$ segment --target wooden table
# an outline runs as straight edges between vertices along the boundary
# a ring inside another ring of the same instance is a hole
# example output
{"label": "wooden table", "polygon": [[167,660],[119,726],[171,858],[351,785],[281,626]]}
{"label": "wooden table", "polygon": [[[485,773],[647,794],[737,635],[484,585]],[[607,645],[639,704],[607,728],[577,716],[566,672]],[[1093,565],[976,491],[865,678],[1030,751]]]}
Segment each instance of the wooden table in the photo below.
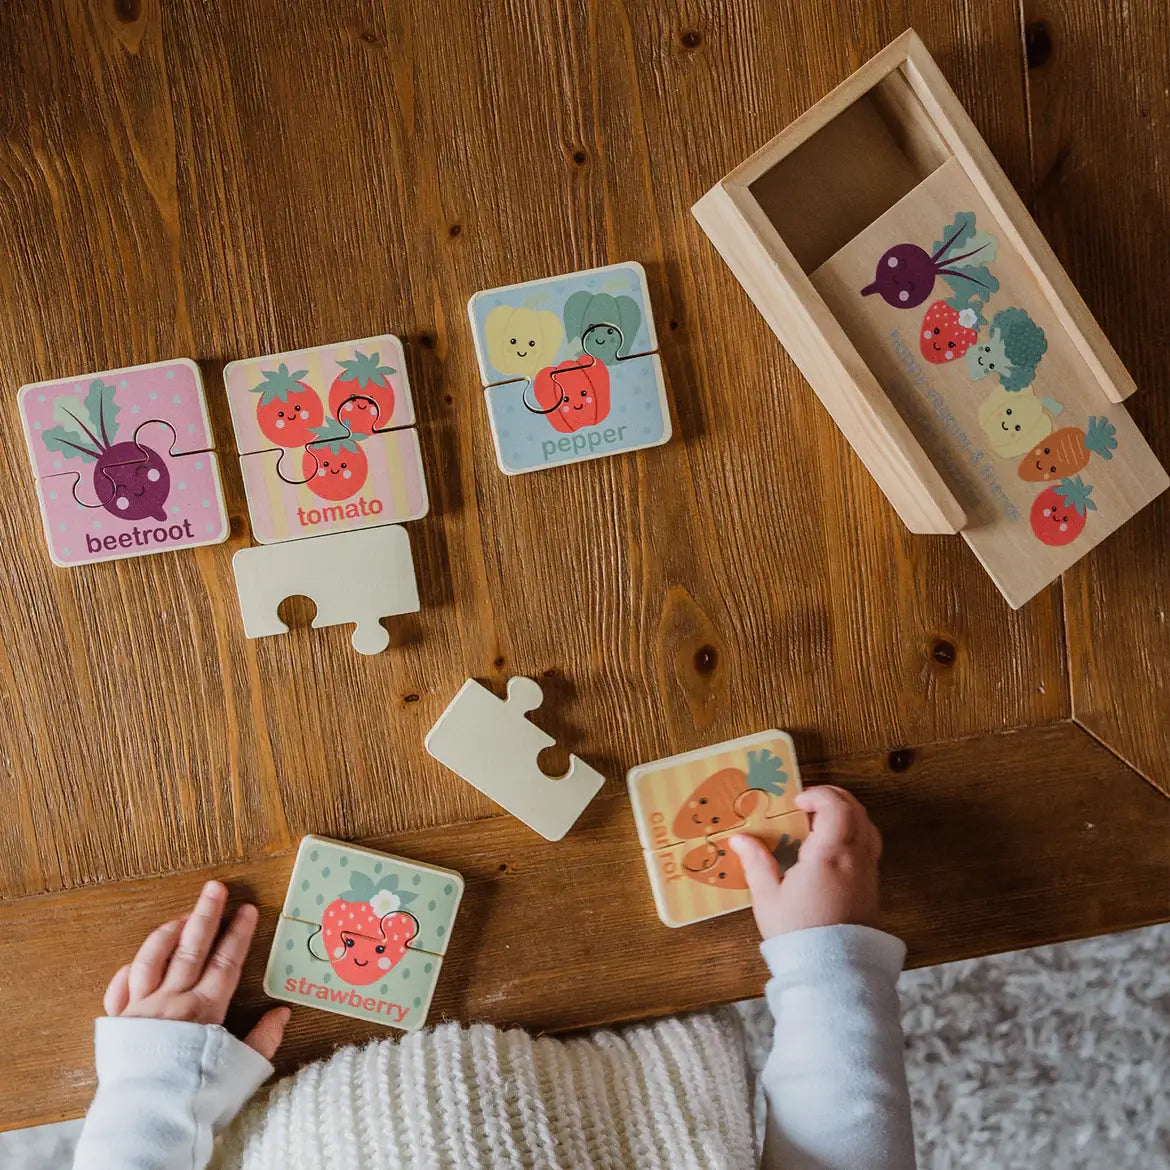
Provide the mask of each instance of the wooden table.
{"label": "wooden table", "polygon": [[[792,730],[811,780],[840,780],[867,801],[887,840],[887,918],[921,964],[1127,927],[1170,917],[1170,779],[1170,500],[1164,497],[1022,611],[1011,613],[960,539],[908,536],[688,213],[693,198],[909,24],[919,29],[1144,389],[1129,404],[1163,460],[1170,460],[1170,399],[1164,391],[1170,208],[1170,23],[1157,0],[1025,0],[982,3],[890,0],[879,17],[854,4],[503,6],[483,19],[457,0],[409,3],[12,0],[0,10],[0,308],[4,438],[0,454],[3,817],[0,821],[0,997],[5,1037],[0,1124],[21,1125],[79,1113],[91,1093],[90,1023],[104,982],[149,926],[179,910],[211,873],[262,904],[264,925],[240,1004],[241,1020],[258,1011],[264,953],[297,839],[305,831],[365,840],[464,871],[469,889],[433,1014],[562,1029],[685,1009],[758,993],[763,975],[746,913],[673,932],[657,923],[622,781],[631,764],[774,725]],[[372,661],[353,654],[347,628],[308,631],[252,643],[243,638],[229,560],[250,538],[219,371],[231,358],[383,332],[405,337],[432,497],[431,515],[410,527],[424,608],[391,624],[393,647]],[[46,557],[13,393],[20,382],[183,354],[199,359],[208,385],[234,527],[228,545],[64,571]],[[497,472],[464,307],[475,289],[630,258],[647,264],[677,432],[669,447],[510,480]],[[610,777],[605,790],[563,844],[542,842],[424,754],[422,736],[466,676],[501,685],[513,672],[538,676],[548,695],[537,721],[574,750]],[[286,1068],[372,1030],[321,1012],[297,1011],[283,1061]]]}

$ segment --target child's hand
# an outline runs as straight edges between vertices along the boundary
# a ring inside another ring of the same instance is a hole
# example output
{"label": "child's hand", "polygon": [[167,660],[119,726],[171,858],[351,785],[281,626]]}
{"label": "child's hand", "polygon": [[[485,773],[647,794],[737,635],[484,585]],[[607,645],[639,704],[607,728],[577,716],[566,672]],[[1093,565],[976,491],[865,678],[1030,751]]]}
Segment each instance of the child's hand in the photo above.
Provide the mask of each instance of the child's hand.
{"label": "child's hand", "polygon": [[[152,932],[141,945],[132,963],[119,969],[108,985],[103,1002],[107,1016],[137,1017],[222,1025],[230,999],[239,984],[242,966],[252,940],[258,917],[256,906],[242,905],[213,951],[227,899],[227,889],[221,882],[206,883],[192,912],[184,918],[168,922]],[[281,1007],[268,1011],[245,1038],[243,1042],[270,1061],[280,1045],[291,1009]]]}
{"label": "child's hand", "polygon": [[762,841],[745,833],[730,838],[730,844],[741,860],[752,897],[754,917],[763,940],[785,933],[818,926],[852,924],[876,926],[878,917],[878,862],[881,852],[881,837],[859,802],[844,790],[829,785],[808,789],[795,799],[796,806],[811,816],[811,833],[801,845],[797,862],[781,877],[777,861]]}

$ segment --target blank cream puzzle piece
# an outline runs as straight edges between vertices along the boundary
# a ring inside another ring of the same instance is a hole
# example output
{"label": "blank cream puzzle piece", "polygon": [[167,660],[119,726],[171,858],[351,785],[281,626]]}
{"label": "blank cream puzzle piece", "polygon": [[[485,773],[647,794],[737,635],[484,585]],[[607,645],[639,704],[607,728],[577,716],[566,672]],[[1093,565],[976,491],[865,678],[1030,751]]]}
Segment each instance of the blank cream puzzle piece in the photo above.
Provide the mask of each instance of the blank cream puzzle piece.
{"label": "blank cream puzzle piece", "polygon": [[306,595],[317,604],[313,628],[356,622],[351,640],[355,650],[366,655],[378,654],[389,646],[389,635],[378,619],[384,616],[417,612],[420,606],[409,538],[401,526],[382,526],[239,550],[232,559],[246,637],[256,638],[288,632],[288,626],[277,616],[280,603],[289,596]]}
{"label": "blank cream puzzle piece", "polygon": [[538,708],[543,700],[542,690],[534,680],[519,676],[509,679],[506,699],[501,700],[473,679],[466,682],[428,733],[424,745],[432,756],[548,840],[561,840],[602,786],[605,778],[575,756],[570,756],[570,768],[562,778],[548,778],[537,765],[537,755],[556,741],[528,720],[525,714]]}

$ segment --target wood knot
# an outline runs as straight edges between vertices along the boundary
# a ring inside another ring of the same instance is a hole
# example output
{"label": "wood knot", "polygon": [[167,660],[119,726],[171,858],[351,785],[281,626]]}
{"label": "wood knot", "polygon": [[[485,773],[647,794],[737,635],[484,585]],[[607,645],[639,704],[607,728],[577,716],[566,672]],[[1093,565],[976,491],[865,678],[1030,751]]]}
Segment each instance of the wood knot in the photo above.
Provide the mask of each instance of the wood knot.
{"label": "wood knot", "polygon": [[131,24],[136,22],[141,14],[141,10],[139,0],[114,0],[113,10],[116,18],[123,23]]}
{"label": "wood knot", "polygon": [[1050,61],[1053,50],[1053,45],[1050,31],[1045,21],[1037,20],[1028,23],[1025,28],[1025,44],[1027,68],[1032,69],[1040,69]]}
{"label": "wood knot", "polygon": [[437,340],[435,335],[431,333],[421,333],[418,338],[418,342],[420,346],[426,349],[434,349],[436,345]]}
{"label": "wood knot", "polygon": [[403,702],[407,704],[416,703],[420,701],[420,695],[416,693],[411,693],[403,696]]}
{"label": "wood knot", "polygon": [[702,43],[702,36],[700,32],[692,29],[684,31],[681,35],[680,39],[683,46],[689,50],[693,50],[699,47]]}
{"label": "wood knot", "polygon": [[899,748],[890,752],[888,756],[888,766],[891,772],[899,774],[908,771],[914,760],[914,750],[907,748]]}
{"label": "wood knot", "polygon": [[931,649],[931,657],[941,665],[950,666],[954,664],[957,654],[954,644],[946,639],[937,639]]}
{"label": "wood knot", "polygon": [[575,164],[579,166],[584,166],[588,161],[588,156],[585,150],[577,149],[572,155],[572,159]]}
{"label": "wood knot", "polygon": [[695,651],[694,658],[694,665],[697,672],[704,675],[712,673],[718,664],[718,654],[716,648],[708,644],[704,644]]}

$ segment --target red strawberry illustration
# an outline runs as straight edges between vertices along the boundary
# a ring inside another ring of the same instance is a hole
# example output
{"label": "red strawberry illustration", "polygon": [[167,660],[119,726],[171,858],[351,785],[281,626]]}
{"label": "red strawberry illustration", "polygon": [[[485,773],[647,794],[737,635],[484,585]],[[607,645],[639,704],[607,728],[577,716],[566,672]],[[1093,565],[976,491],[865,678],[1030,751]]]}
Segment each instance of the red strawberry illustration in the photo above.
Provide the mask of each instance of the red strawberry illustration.
{"label": "red strawberry illustration", "polygon": [[975,311],[969,307],[959,311],[945,300],[938,300],[930,305],[923,319],[920,341],[920,350],[927,360],[936,364],[946,364],[964,355],[978,337],[976,327],[978,319]]}
{"label": "red strawberry illustration", "polygon": [[410,942],[418,933],[418,921],[401,907],[414,900],[415,894],[397,889],[398,879],[396,875],[385,876],[376,883],[365,874],[353,872],[350,888],[326,907],[322,915],[322,939],[332,968],[345,982],[356,985],[367,985],[385,976],[402,958]]}
{"label": "red strawberry illustration", "polygon": [[370,434],[380,427],[385,429],[394,410],[395,394],[389,378],[398,371],[388,365],[380,364],[380,353],[364,354],[356,350],[353,359],[338,362],[341,371],[332,384],[329,394],[329,408],[333,415],[352,430]]}
{"label": "red strawberry illustration", "polygon": [[1031,522],[1035,535],[1044,543],[1051,546],[1067,545],[1077,538],[1085,528],[1089,511],[1096,510],[1096,504],[1091,500],[1092,486],[1084,483],[1081,476],[1070,479],[1064,479],[1057,485],[1042,492],[1034,502],[1031,513]]}
{"label": "red strawberry illustration", "polygon": [[260,396],[257,406],[257,420],[262,433],[271,441],[285,447],[301,447],[311,441],[314,429],[323,423],[324,410],[317,392],[308,384],[300,380],[308,374],[306,370],[289,371],[288,366],[282,362],[277,370],[264,370],[262,383],[251,390]]}

